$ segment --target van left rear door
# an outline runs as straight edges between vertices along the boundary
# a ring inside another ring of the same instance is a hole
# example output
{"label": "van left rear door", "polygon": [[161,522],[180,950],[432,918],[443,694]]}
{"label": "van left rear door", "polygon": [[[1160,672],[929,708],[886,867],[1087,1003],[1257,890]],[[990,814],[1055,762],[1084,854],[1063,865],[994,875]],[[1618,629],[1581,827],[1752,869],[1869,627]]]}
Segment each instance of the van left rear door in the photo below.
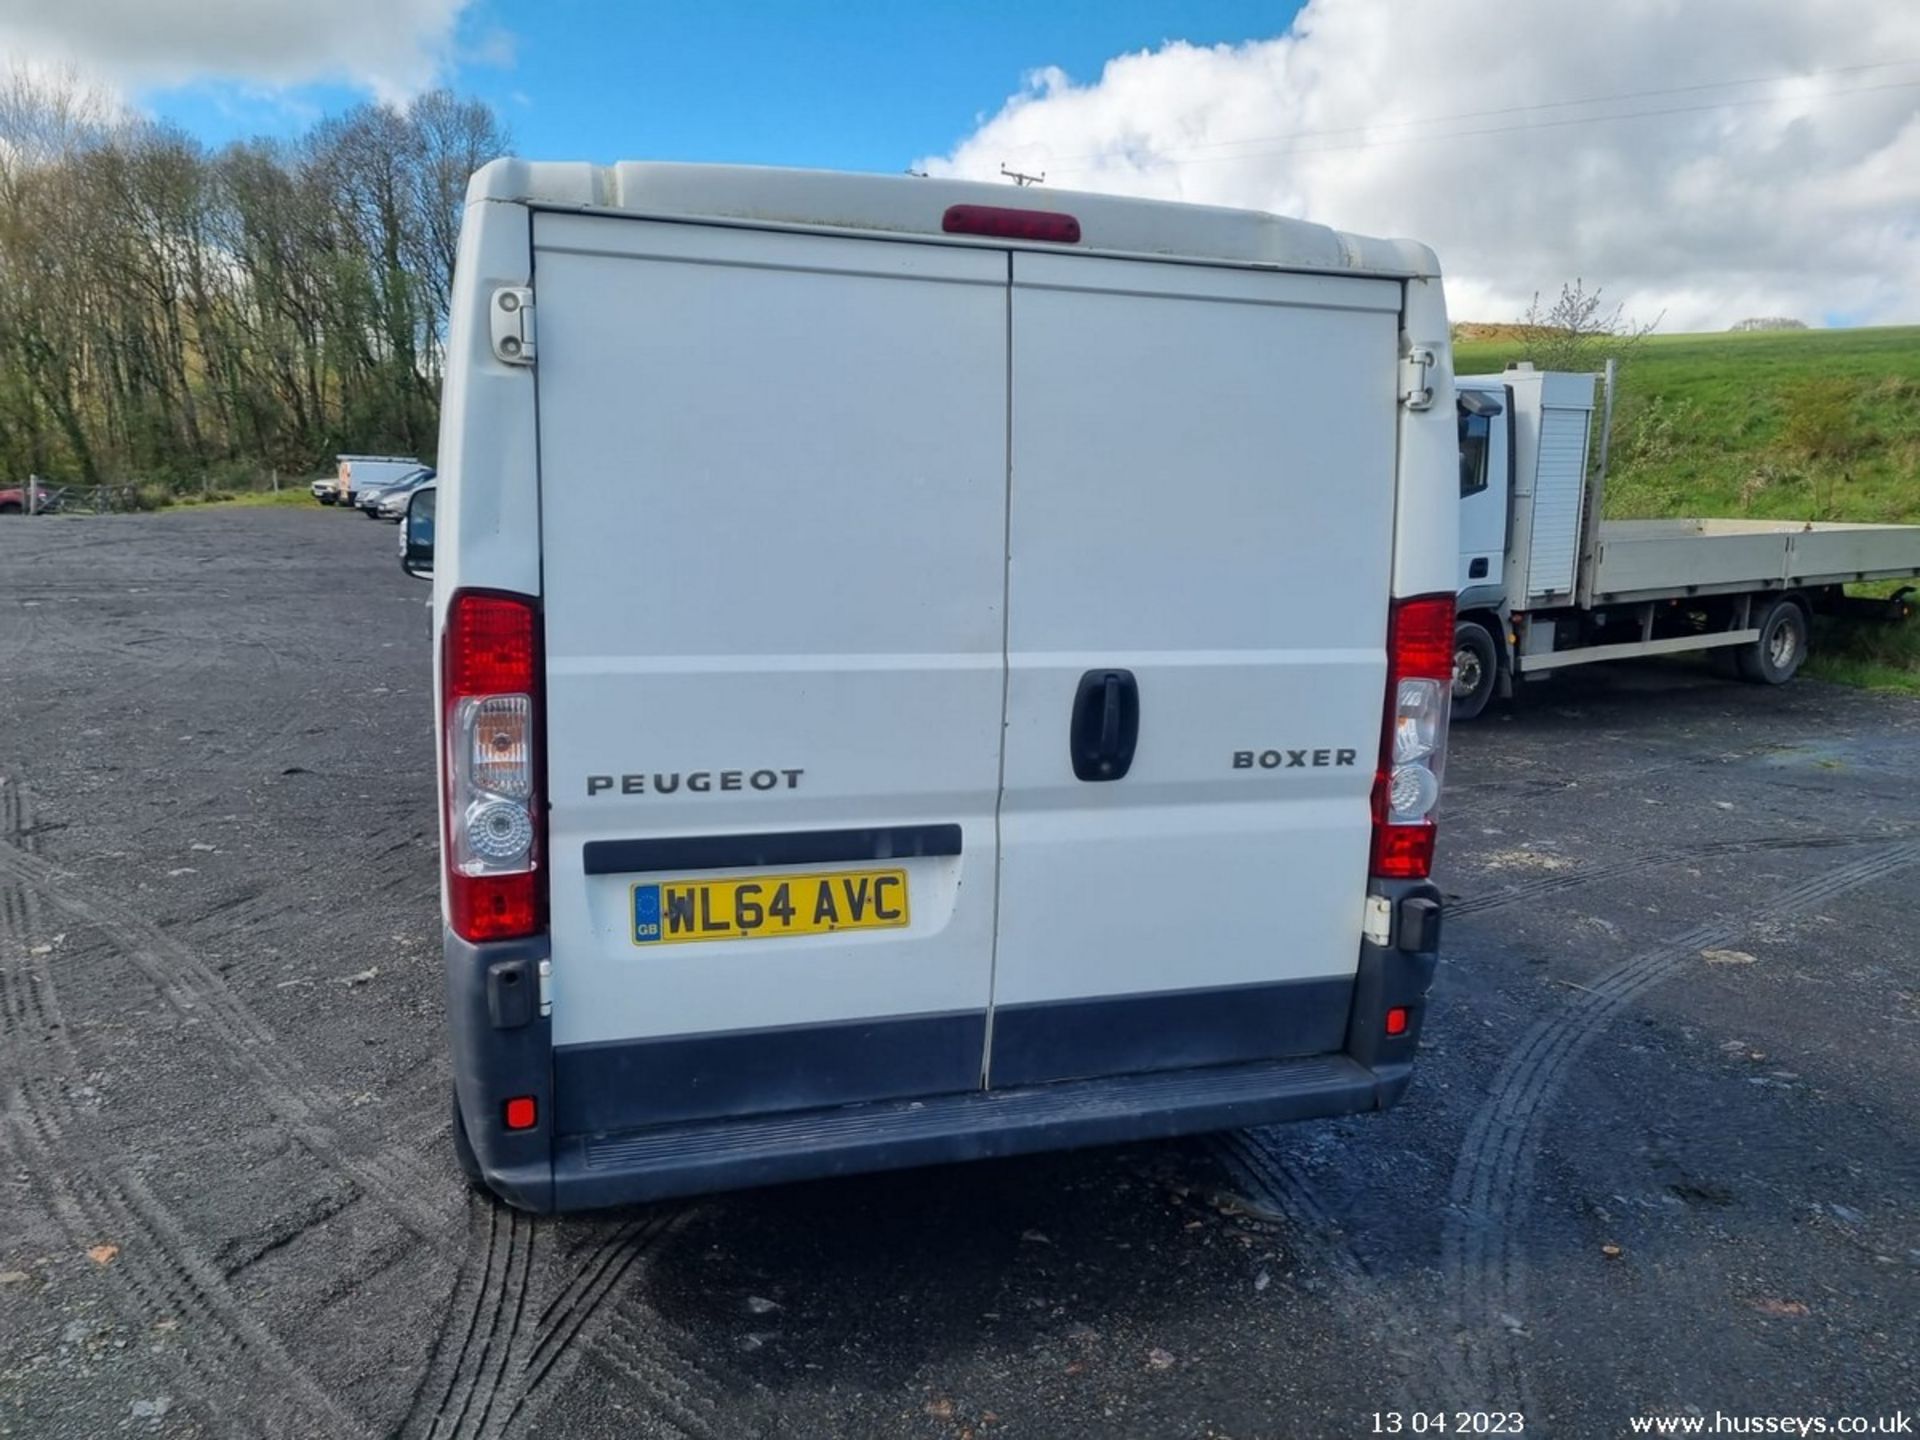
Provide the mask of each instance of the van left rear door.
{"label": "van left rear door", "polygon": [[546,674],[555,1111],[559,1135],[978,1087],[989,998],[1002,700],[1008,259],[980,249],[541,212],[534,221]]}

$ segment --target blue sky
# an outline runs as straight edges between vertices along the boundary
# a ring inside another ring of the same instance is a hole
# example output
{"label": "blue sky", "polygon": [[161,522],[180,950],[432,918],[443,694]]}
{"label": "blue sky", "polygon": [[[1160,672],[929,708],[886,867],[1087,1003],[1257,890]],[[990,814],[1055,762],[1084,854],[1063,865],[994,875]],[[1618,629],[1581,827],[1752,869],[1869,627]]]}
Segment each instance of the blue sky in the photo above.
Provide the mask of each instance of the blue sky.
{"label": "blue sky", "polygon": [[[842,0],[833,4],[659,0],[641,5],[592,0],[480,0],[461,19],[461,57],[446,83],[490,102],[512,129],[517,152],[530,157],[578,159],[663,158],[898,170],[916,156],[948,150],[1005,100],[1034,68],[1056,64],[1079,80],[1095,79],[1107,58],[1177,39],[1208,45],[1278,35],[1300,7],[1296,0],[1186,0],[1178,6],[1144,0]],[[293,133],[316,117],[365,97],[344,87],[307,86],[277,95],[206,84],[141,94],[142,106],[214,143],[257,133]]]}
{"label": "blue sky", "polygon": [[[527,158],[699,160],[895,171],[921,159],[940,172],[992,180],[1005,159],[1065,186],[1271,210],[1366,234],[1416,236],[1441,255],[1456,315],[1508,320],[1576,275],[1663,329],[1714,329],[1755,314],[1870,325],[1920,317],[1920,0],[1529,0],[1464,24],[1471,0],[1034,0],[70,0],[0,0],[0,65],[71,66],[110,98],[181,125],[211,145],[261,133],[287,136],[375,94],[403,100],[434,82],[490,102]],[[1048,68],[1071,80],[1023,94],[1025,77]]]}

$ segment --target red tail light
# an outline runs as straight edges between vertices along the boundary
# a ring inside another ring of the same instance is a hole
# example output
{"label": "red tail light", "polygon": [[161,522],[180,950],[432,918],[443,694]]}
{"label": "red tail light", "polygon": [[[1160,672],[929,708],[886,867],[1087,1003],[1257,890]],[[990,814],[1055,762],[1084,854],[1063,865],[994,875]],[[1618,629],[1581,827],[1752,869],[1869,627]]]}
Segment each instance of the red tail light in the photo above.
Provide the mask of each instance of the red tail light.
{"label": "red tail light", "polygon": [[1374,825],[1371,869],[1376,878],[1423,879],[1430,875],[1436,834],[1435,820],[1444,768],[1453,667],[1455,598],[1451,595],[1430,595],[1392,602],[1389,624],[1386,705],[1381,752],[1372,798]]}
{"label": "red tail light", "polygon": [[510,1131],[522,1131],[534,1128],[538,1122],[538,1111],[537,1098],[532,1096],[517,1096],[505,1101],[503,1109],[504,1125]]}
{"label": "red tail light", "polygon": [[525,596],[462,590],[450,601],[443,633],[442,669],[443,739],[443,850],[447,872],[450,925],[460,937],[473,941],[520,938],[537,933],[545,926],[541,867],[546,824],[539,772],[538,726],[543,714],[540,685],[539,618],[535,602]]}
{"label": "red tail light", "polygon": [[536,682],[535,659],[537,617],[532,601],[521,597],[462,590],[450,603],[445,634],[445,684],[449,693],[464,695],[506,692],[530,692]]}

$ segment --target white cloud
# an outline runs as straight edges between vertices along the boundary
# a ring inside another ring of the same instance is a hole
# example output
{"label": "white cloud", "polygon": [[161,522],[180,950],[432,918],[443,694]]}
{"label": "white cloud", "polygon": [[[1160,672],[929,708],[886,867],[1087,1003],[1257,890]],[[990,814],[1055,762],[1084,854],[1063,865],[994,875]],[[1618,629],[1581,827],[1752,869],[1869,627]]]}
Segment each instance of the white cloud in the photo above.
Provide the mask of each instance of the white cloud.
{"label": "white cloud", "polygon": [[993,179],[1003,161],[1059,186],[1271,209],[1363,233],[1414,236],[1440,252],[1455,318],[1506,320],[1577,274],[1646,319],[1665,310],[1664,329],[1718,328],[1755,313],[1879,322],[1920,320],[1920,2],[1908,0],[1548,0],[1491,8],[1430,0],[1311,0],[1283,37],[1206,49],[1179,42],[1110,60],[1098,80],[1078,85],[1056,69],[1043,69],[948,155],[917,163],[932,172]]}
{"label": "white cloud", "polygon": [[[346,82],[386,99],[401,99],[431,85],[456,52],[456,29],[469,0],[0,0],[0,54],[41,65],[70,65],[122,88],[143,89],[212,80],[269,89],[319,82]],[[480,40],[481,57],[511,53],[510,39],[495,31]]]}

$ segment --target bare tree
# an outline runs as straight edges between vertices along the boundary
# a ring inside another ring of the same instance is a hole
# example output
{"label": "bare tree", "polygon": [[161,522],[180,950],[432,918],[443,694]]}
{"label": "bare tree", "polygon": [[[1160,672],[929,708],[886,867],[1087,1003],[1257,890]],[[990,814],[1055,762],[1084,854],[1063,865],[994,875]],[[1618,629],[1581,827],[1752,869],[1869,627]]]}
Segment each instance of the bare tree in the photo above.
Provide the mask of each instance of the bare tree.
{"label": "bare tree", "polygon": [[318,126],[299,143],[246,142],[212,155],[188,135],[121,113],[75,79],[0,72],[0,474],[198,481],[210,465],[260,469],[320,464],[334,448],[389,448],[424,453],[433,447],[447,313],[467,177],[509,143],[486,106],[438,91],[407,107],[363,105]]}
{"label": "bare tree", "polygon": [[1625,316],[1623,304],[1606,305],[1601,287],[1587,290],[1581,277],[1562,285],[1558,298],[1544,308],[1537,291],[1521,321],[1530,358],[1538,368],[1565,371],[1595,371],[1609,358],[1624,362],[1658,326],[1664,313],[1642,325]]}

